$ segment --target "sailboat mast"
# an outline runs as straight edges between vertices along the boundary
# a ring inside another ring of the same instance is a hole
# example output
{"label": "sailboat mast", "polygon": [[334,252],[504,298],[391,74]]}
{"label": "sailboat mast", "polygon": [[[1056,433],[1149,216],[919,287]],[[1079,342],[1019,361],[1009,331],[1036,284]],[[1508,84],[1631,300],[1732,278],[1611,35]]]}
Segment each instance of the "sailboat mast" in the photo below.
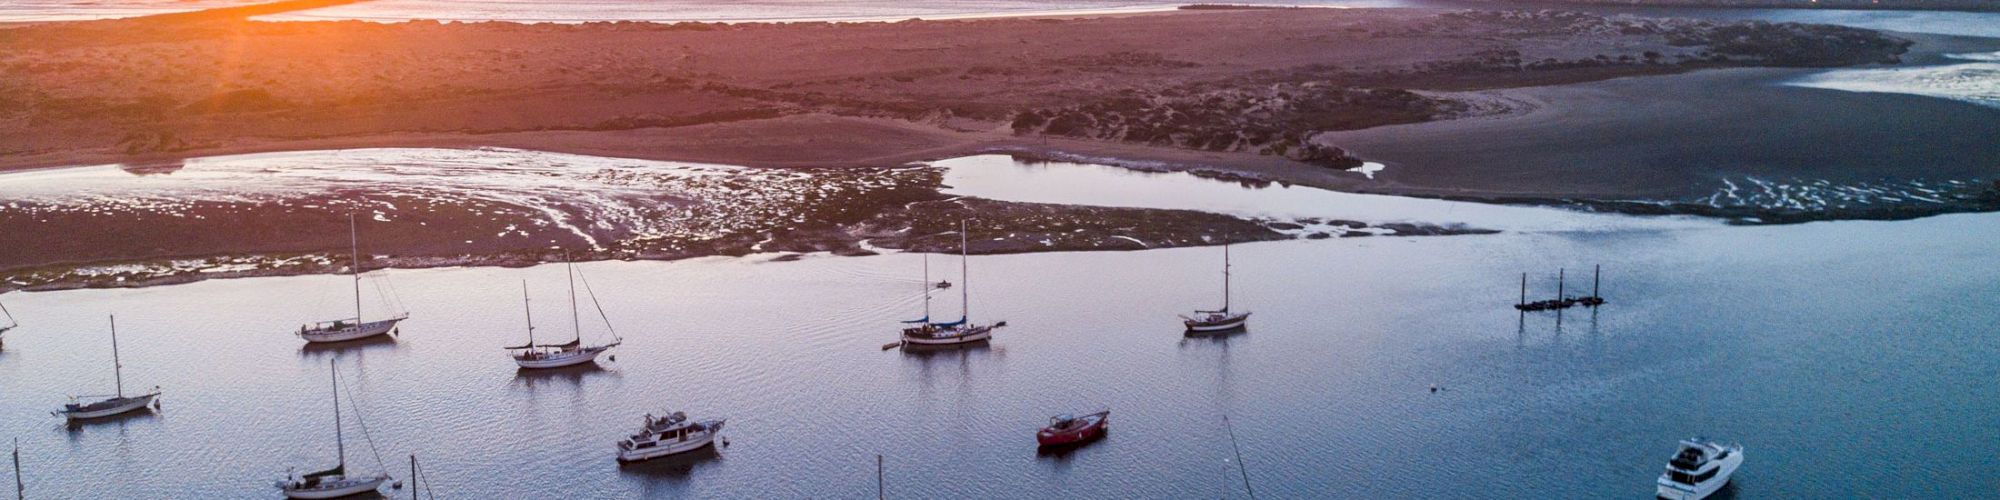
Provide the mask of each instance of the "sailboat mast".
{"label": "sailboat mast", "polygon": [[923,255],[923,273],[924,279],[922,284],[923,288],[924,308],[924,316],[926,323],[930,322],[931,312],[930,308],[931,298],[930,291],[933,289],[934,285],[929,279],[928,252]]}
{"label": "sailboat mast", "polygon": [[338,463],[343,475],[345,473],[344,466],[344,437],[342,431],[341,415],[340,411],[339,394],[337,365],[331,360],[329,364],[332,375],[332,382],[334,390],[333,399],[335,409],[336,425],[336,433],[337,451],[339,459]]}
{"label": "sailboat mast", "polygon": [[532,321],[532,311],[529,300],[528,292],[525,280],[522,283],[523,290],[524,310],[527,321],[527,328],[528,342],[527,344],[531,349],[534,343],[533,334],[534,327]]}
{"label": "sailboat mast", "polygon": [[570,288],[569,295],[572,307],[573,330],[575,333],[577,342],[580,344],[581,337],[580,326],[580,322],[575,292],[575,273],[573,269],[573,263],[569,262],[568,255],[565,253],[566,267]]}
{"label": "sailboat mast", "polygon": [[115,315],[110,317],[111,335],[114,352],[114,375],[116,387],[116,397],[123,398],[122,389],[122,362],[120,359],[115,326]]}
{"label": "sailboat mast", "polygon": [[356,320],[357,328],[362,321],[362,307],[360,281],[361,277],[361,266],[358,254],[358,231],[354,214],[350,212],[350,232],[352,267],[354,295],[355,299]]}
{"label": "sailboat mast", "polygon": [[1230,283],[1231,279],[1229,245],[1225,243],[1224,247],[1225,253],[1225,265],[1224,269],[1225,281],[1224,307],[1222,309],[1226,315],[1230,308]]}
{"label": "sailboat mast", "polygon": [[962,294],[962,309],[961,322],[969,318],[969,260],[967,226],[966,222],[962,219],[961,224],[961,281],[960,286]]}

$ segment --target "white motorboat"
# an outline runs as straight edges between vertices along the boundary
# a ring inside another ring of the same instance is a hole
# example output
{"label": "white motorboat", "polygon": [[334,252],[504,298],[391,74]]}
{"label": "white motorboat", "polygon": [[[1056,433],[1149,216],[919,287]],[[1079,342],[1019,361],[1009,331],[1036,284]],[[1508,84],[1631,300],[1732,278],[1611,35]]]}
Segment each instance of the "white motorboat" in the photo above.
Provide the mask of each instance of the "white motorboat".
{"label": "white motorboat", "polygon": [[1230,308],[1230,275],[1229,246],[1224,244],[1224,304],[1219,310],[1196,310],[1194,316],[1181,316],[1188,333],[1201,333],[1229,331],[1244,328],[1251,313],[1246,311],[1242,312],[1232,312]]}
{"label": "white motorboat", "polygon": [[334,468],[301,475],[294,474],[274,484],[289,499],[328,499],[373,492],[391,478],[383,471],[370,475],[349,475],[346,470],[343,425],[341,416],[339,378],[336,364],[329,362],[332,374],[336,427],[336,439],[338,463]]}
{"label": "white motorboat", "polygon": [[633,435],[617,443],[619,462],[639,461],[692,451],[711,445],[725,424],[722,419],[699,422],[689,421],[684,413],[676,411],[664,417],[658,417],[648,414],[641,429]]}
{"label": "white motorboat", "polygon": [[381,335],[393,331],[398,323],[408,318],[408,314],[401,314],[374,321],[363,321],[360,283],[362,274],[358,251],[358,233],[355,223],[354,216],[350,213],[351,264],[350,268],[353,279],[355,306],[355,318],[320,322],[301,326],[298,336],[311,343],[324,343],[350,341]]}
{"label": "white motorboat", "polygon": [[[153,404],[160,394],[159,387],[154,387],[150,393],[127,397],[122,390],[122,363],[120,359],[115,326],[115,316],[111,320],[111,335],[114,358],[114,375],[116,391],[113,396],[88,396],[72,397],[72,401],[55,413],[72,421],[106,417],[143,409]],[[77,401],[83,397],[104,397],[105,399],[89,402]]]}
{"label": "white motorboat", "polygon": [[1725,485],[1744,460],[1742,447],[1738,445],[1725,445],[1701,438],[1680,441],[1680,447],[1664,472],[1657,480],[1657,498],[1663,500],[1697,500],[1705,498],[1713,494]]}
{"label": "white motorboat", "polygon": [[903,328],[901,342],[904,347],[950,346],[971,344],[989,340],[996,329],[1007,325],[1002,321],[987,325],[969,323],[969,276],[968,239],[966,224],[961,221],[961,279],[958,287],[961,291],[961,319],[949,322],[935,322],[931,320],[929,307],[931,286],[929,278],[927,257],[925,261],[924,296],[925,314],[922,319],[902,322],[916,325]]}
{"label": "white motorboat", "polygon": [[[603,345],[584,346],[582,342],[580,323],[575,291],[577,272],[566,261],[566,268],[569,274],[572,320],[575,336],[573,340],[562,344],[534,344],[532,310],[528,307],[527,284],[523,281],[524,307],[527,311],[528,341],[520,346],[512,346],[505,348],[514,352],[512,356],[519,367],[526,369],[541,369],[571,366],[594,361],[599,355],[622,343],[622,338],[617,337],[595,296],[593,290],[589,293],[591,300],[604,319],[606,329],[612,332],[613,340]],[[590,290],[586,279],[586,291]]]}

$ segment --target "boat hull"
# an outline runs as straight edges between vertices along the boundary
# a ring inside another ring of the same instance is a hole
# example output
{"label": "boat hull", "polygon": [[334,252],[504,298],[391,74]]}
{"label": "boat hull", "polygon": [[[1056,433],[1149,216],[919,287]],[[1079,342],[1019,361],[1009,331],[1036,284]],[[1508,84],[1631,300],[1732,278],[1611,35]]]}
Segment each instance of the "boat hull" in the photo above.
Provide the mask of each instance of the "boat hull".
{"label": "boat hull", "polygon": [[1736,470],[1740,467],[1743,461],[1743,454],[1741,448],[1735,448],[1728,457],[1723,459],[1715,476],[1694,486],[1671,481],[1665,474],[1657,480],[1656,498],[1670,500],[1700,500],[1713,495],[1728,483]]}
{"label": "boat hull", "polygon": [[338,498],[374,492],[379,489],[380,485],[387,481],[387,476],[378,476],[373,478],[353,479],[345,479],[330,481],[322,481],[320,485],[310,488],[282,488],[285,496],[292,499],[327,499]]}
{"label": "boat hull", "polygon": [[989,340],[992,334],[993,327],[983,326],[972,328],[960,335],[942,336],[918,335],[903,335],[903,342],[908,345],[929,346],[944,346],[968,344]]}
{"label": "boat hull", "polygon": [[544,369],[557,368],[578,365],[595,361],[598,356],[607,351],[608,347],[592,347],[574,351],[554,353],[543,357],[532,359],[517,356],[513,358],[522,369]]}
{"label": "boat hull", "polygon": [[1039,447],[1057,447],[1088,442],[1103,436],[1108,429],[1108,412],[1090,416],[1085,418],[1095,418],[1094,422],[1079,428],[1064,431],[1060,431],[1050,428],[1043,428],[1036,436]]}
{"label": "boat hull", "polygon": [[1183,322],[1187,331],[1199,333],[1229,331],[1244,328],[1251,313],[1244,313],[1213,321],[1189,320]]}
{"label": "boat hull", "polygon": [[352,327],[335,330],[307,330],[300,333],[300,337],[311,343],[327,343],[357,340],[385,334],[393,330],[397,324],[406,318],[394,318],[373,322],[365,323]]}
{"label": "boat hull", "polygon": [[668,456],[695,451],[712,445],[724,424],[719,421],[708,424],[709,430],[697,435],[692,435],[681,441],[663,442],[657,445],[645,448],[625,449],[620,447],[618,454],[618,461],[624,463],[643,461]]}
{"label": "boat hull", "polygon": [[152,404],[159,394],[155,393],[146,395],[126,398],[116,404],[101,408],[79,411],[66,411],[61,413],[69,420],[83,420],[108,417],[144,409]]}

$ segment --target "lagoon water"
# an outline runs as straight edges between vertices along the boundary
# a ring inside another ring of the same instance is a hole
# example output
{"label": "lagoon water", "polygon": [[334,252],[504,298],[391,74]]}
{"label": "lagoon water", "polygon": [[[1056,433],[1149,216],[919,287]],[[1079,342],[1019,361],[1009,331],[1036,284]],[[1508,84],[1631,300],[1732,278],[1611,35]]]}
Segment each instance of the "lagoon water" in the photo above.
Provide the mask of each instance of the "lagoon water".
{"label": "lagoon water", "polygon": [[[626,344],[599,370],[520,374],[499,348],[522,337],[521,280],[532,286],[540,336],[570,333],[562,267],[397,270],[373,273],[412,313],[395,342],[314,350],[289,334],[301,322],[341,316],[351,305],[346,277],[314,276],[220,280],[145,289],[11,293],[0,297],[22,324],[0,352],[0,437],[20,437],[28,494],[89,498],[275,498],[270,482],[290,469],[330,466],[333,452],[326,363],[341,363],[376,451],[349,414],[350,468],[405,474],[407,454],[420,456],[436,492],[454,497],[866,498],[875,493],[875,455],[884,455],[887,495],[896,498],[1244,498],[1242,472],[1264,498],[1645,497],[1678,438],[1701,434],[1745,444],[1749,460],[1730,490],[1741,497],[1979,497],[1997,489],[1989,457],[2000,444],[2000,401],[1985,385],[2000,373],[1999,215],[1982,213],[1897,222],[1839,222],[1767,227],[1653,227],[1549,229],[1482,236],[1349,238],[1236,245],[1234,306],[1256,311],[1248,331],[1224,337],[1184,338],[1174,314],[1219,305],[1219,248],[974,256],[969,282],[974,320],[1010,322],[987,347],[922,354],[880,350],[900,320],[921,315],[921,256],[824,257],[782,263],[765,256],[661,262],[598,262],[579,265]],[[677,409],[697,418],[727,417],[729,446],[713,453],[621,468],[611,447],[647,413]],[[163,387],[163,412],[71,428],[47,414],[72,393],[101,394],[112,385],[104,316],[118,314],[127,388]],[[1525,270],[1534,296],[1553,295],[1555,268],[1568,266],[1574,291],[1594,264],[1604,264],[1606,308],[1521,316],[1510,308]],[[1063,455],[1038,455],[1031,434],[1050,414],[1110,407],[1114,429],[1107,439]],[[957,309],[956,293],[941,293],[933,306],[945,316]],[[1244,461],[1236,463],[1221,418],[1231,421]],[[585,298],[586,337],[603,335]],[[955,188],[1000,192],[995,186],[961,179]],[[948,270],[957,258],[933,255],[931,265]],[[369,286],[370,316],[382,310]]]}

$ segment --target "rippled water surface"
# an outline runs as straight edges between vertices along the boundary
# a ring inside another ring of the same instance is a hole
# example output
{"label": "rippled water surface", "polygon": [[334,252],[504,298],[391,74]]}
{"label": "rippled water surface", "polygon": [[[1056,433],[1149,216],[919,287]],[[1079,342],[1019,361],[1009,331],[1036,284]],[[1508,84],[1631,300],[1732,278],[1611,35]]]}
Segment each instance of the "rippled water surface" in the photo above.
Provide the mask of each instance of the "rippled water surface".
{"label": "rippled water surface", "polygon": [[[520,374],[499,348],[521,338],[520,281],[529,281],[544,335],[569,333],[561,267],[378,271],[412,313],[395,342],[314,349],[288,334],[301,322],[339,316],[352,305],[345,277],[323,276],[221,280],[146,289],[13,293],[0,297],[22,324],[0,352],[0,436],[20,437],[29,495],[198,498],[275,496],[269,482],[290,468],[327,466],[333,457],[325,363],[341,362],[384,466],[401,478],[407,453],[419,454],[439,493],[455,497],[867,497],[875,490],[874,456],[884,455],[889,497],[1183,498],[1245,495],[1221,417],[1233,421],[1250,481],[1264,497],[1464,498],[1545,496],[1592,498],[1645,496],[1677,439],[1700,433],[1745,444],[1750,458],[1733,487],[1743,497],[1978,497],[1997,488],[1988,462],[2000,439],[1987,382],[2000,373],[1999,300],[2000,215],[1959,215],[1900,222],[1841,222],[1784,226],[1516,232],[1487,236],[1350,238],[1237,245],[1234,305],[1256,312],[1246,333],[1186,339],[1173,315],[1219,302],[1218,248],[982,256],[971,261],[972,318],[1010,322],[987,347],[922,354],[880,350],[899,320],[920,314],[919,255],[768,261],[769,257],[580,264],[626,344],[597,370]],[[686,458],[619,468],[610,445],[651,411],[729,418],[727,449]],[[103,393],[111,384],[104,315],[118,313],[128,387],[163,386],[163,412],[73,428],[46,414],[73,393]],[[1521,318],[1510,308],[1525,270],[1534,296],[1552,295],[1557,266],[1577,276],[1590,264],[1605,264],[1607,308]],[[1031,434],[1050,414],[1110,407],[1115,431],[1105,440],[1066,454],[1038,455]],[[353,468],[373,471],[379,460],[351,426]],[[957,309],[956,293],[945,293],[934,307]],[[951,269],[955,257],[938,256],[933,269]]]}

